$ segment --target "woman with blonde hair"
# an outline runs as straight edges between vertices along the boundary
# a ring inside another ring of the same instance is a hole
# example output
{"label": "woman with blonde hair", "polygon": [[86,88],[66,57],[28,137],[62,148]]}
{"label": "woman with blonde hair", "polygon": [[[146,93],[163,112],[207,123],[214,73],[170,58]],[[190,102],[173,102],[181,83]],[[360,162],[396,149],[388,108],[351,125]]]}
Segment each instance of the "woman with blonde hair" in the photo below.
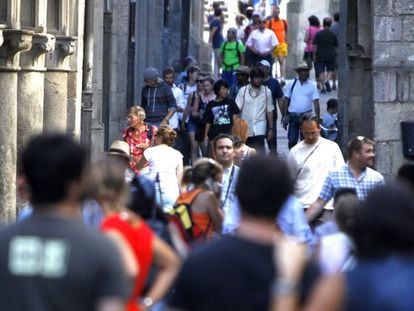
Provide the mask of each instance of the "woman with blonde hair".
{"label": "woman with blonde hair", "polygon": [[154,137],[154,142],[155,146],[149,148],[144,151],[143,156],[136,165],[138,170],[139,170],[148,165],[149,169],[149,177],[154,180],[156,184],[158,205],[159,204],[166,213],[171,209],[179,194],[179,182],[181,179],[183,168],[183,155],[173,147],[177,134],[169,125],[161,125]]}
{"label": "woman with blonde hair", "polygon": [[200,236],[207,240],[212,237],[213,232],[220,234],[223,218],[223,212],[220,208],[220,201],[221,181],[223,172],[223,168],[219,163],[212,159],[206,158],[201,158],[196,161],[193,167],[187,167],[184,172],[183,176],[182,185],[192,190],[190,190],[181,194],[177,201],[186,201],[191,202],[191,217],[194,224],[202,232]]}
{"label": "woman with blonde hair", "polygon": [[[152,232],[149,226],[136,214],[126,207],[129,197],[129,188],[125,181],[124,168],[119,162],[109,158],[105,158],[94,164],[88,177],[90,179],[88,192],[95,198],[100,205],[104,213],[104,218],[101,224],[101,230],[119,247],[128,275],[133,281],[133,289],[125,307],[127,311],[147,310],[155,303],[163,298],[169,289],[179,269],[179,259],[172,249]],[[153,263],[159,270],[154,282],[143,297],[143,289]]]}
{"label": "woman with blonde hair", "polygon": [[148,169],[144,167],[140,170],[137,169],[136,164],[141,158],[143,154],[144,150],[151,146],[153,139],[157,131],[157,128],[144,122],[146,116],[145,111],[142,107],[138,106],[134,106],[129,108],[127,113],[128,127],[123,131],[122,135],[124,139],[128,144],[130,148],[130,153],[131,157],[130,164],[131,169],[136,173],[139,174],[139,173],[143,174],[147,173]]}

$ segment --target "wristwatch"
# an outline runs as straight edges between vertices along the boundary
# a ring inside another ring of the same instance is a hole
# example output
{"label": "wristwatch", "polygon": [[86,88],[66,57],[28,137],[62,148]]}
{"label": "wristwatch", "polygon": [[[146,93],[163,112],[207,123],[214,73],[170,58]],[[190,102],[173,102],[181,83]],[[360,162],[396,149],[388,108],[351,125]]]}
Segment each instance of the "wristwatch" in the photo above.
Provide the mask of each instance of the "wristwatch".
{"label": "wristwatch", "polygon": [[154,302],[152,298],[148,296],[142,299],[142,305],[147,309],[151,308],[153,306]]}

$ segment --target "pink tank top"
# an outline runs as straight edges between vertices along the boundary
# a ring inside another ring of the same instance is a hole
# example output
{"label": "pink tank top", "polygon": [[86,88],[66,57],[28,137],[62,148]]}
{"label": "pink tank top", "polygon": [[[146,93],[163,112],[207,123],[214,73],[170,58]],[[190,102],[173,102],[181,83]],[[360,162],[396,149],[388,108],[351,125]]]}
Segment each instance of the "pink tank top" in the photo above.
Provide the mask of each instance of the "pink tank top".
{"label": "pink tank top", "polygon": [[313,40],[317,32],[318,32],[322,29],[320,27],[312,26],[311,25],[308,29],[309,37],[307,42],[306,43],[305,52],[313,52]]}

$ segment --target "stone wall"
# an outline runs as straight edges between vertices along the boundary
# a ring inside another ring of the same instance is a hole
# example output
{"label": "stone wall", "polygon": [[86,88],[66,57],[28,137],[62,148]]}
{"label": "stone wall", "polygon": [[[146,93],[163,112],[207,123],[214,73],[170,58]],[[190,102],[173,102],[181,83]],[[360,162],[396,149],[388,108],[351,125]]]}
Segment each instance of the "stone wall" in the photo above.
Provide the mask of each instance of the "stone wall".
{"label": "stone wall", "polygon": [[373,57],[372,61],[373,71],[373,88],[374,122],[374,138],[377,143],[377,168],[388,177],[396,173],[401,164],[408,160],[403,157],[400,125],[400,121],[414,121],[414,4],[412,0],[373,0]]}

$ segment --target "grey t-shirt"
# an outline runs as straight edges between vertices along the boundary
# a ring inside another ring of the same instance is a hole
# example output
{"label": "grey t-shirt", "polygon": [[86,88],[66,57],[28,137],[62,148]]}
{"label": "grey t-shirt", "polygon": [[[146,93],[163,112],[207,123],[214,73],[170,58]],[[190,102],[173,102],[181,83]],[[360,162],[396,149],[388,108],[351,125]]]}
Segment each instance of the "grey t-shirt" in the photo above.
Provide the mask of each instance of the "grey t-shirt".
{"label": "grey t-shirt", "polygon": [[117,251],[112,242],[98,233],[86,228],[82,223],[49,215],[39,215],[35,214],[23,221],[4,228],[0,231],[0,305],[1,310],[15,311],[19,310],[42,311],[70,310],[85,311],[95,310],[97,304],[101,298],[113,297],[126,298],[128,293],[128,288],[125,274]]}

